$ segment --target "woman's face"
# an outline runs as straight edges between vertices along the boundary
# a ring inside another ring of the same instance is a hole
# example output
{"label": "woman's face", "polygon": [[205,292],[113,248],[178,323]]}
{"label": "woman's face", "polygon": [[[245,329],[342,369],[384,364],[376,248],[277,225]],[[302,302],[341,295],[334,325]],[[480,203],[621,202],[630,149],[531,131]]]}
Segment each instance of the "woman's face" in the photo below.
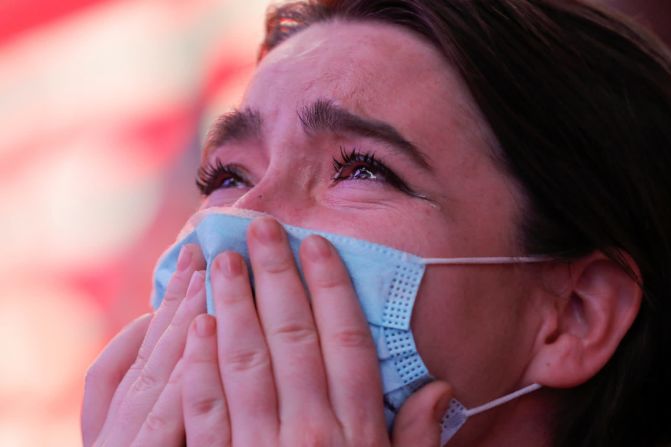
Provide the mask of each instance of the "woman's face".
{"label": "woman's face", "polygon": [[[510,256],[523,254],[515,236],[524,200],[513,182],[494,164],[488,144],[489,132],[461,81],[432,46],[402,29],[382,24],[335,22],[310,26],[271,51],[258,67],[236,115],[227,119],[206,151],[203,164],[211,170],[221,167],[218,185],[202,206],[230,206],[268,212],[284,223],[366,239],[426,257]],[[452,383],[456,396],[468,406],[488,401],[521,386],[532,346],[534,325],[532,300],[528,299],[532,267],[508,266],[428,266],[411,322],[420,353],[432,373]]]}

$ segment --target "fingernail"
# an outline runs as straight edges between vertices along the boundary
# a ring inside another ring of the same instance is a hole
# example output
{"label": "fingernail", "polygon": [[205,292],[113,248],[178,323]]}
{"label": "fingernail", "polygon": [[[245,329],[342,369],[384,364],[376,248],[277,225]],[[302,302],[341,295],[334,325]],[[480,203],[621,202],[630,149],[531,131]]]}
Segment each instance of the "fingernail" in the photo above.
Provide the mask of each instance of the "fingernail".
{"label": "fingernail", "polygon": [[180,252],[177,264],[177,269],[180,271],[185,271],[190,264],[192,256],[191,252],[190,247],[184,245]]}
{"label": "fingernail", "polygon": [[278,223],[274,219],[270,218],[261,218],[254,221],[253,229],[253,233],[256,238],[261,242],[268,243],[277,242],[281,240],[281,231]]}
{"label": "fingernail", "polygon": [[187,290],[186,297],[189,298],[196,296],[203,286],[204,280],[204,271],[196,271],[192,276],[189,284]]}
{"label": "fingernail", "polygon": [[196,334],[202,337],[207,337],[212,336],[215,332],[216,324],[214,318],[207,314],[203,314],[196,317],[195,322],[194,322]]}
{"label": "fingernail", "polygon": [[237,253],[229,252],[225,252],[223,255],[224,259],[223,264],[223,273],[230,278],[236,277],[242,273],[243,268],[241,258]]}
{"label": "fingernail", "polygon": [[447,411],[449,406],[452,399],[451,393],[447,392],[441,397],[435,405],[434,410],[434,418],[439,422],[441,422]]}
{"label": "fingernail", "polygon": [[224,252],[215,258],[213,266],[213,271],[216,273],[220,273],[228,278],[232,278],[241,274],[243,268],[240,256],[234,252]]}
{"label": "fingernail", "polygon": [[309,260],[314,261],[319,261],[327,258],[330,256],[331,252],[330,246],[326,240],[319,236],[310,236],[303,242],[306,246],[306,254]]}

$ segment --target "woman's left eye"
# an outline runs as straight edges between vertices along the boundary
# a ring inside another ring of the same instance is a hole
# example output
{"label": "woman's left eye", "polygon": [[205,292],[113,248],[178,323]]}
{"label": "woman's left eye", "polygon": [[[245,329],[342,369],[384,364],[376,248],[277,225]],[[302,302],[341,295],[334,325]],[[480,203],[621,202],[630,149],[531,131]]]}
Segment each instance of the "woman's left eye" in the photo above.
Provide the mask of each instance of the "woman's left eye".
{"label": "woman's left eye", "polygon": [[365,181],[381,183],[388,185],[408,195],[419,198],[425,198],[425,196],[414,191],[393,171],[376,158],[374,154],[361,152],[356,149],[347,152],[341,147],[340,159],[333,158],[333,166],[335,173],[331,180],[335,184],[345,181]]}
{"label": "woman's left eye", "polygon": [[390,172],[395,177],[387,167],[376,159],[374,155],[359,152],[355,149],[347,153],[341,148],[340,159],[333,159],[333,165],[335,173],[332,181],[337,182],[345,180],[385,181]]}
{"label": "woman's left eye", "polygon": [[377,175],[372,171],[375,171],[365,166],[357,166],[350,175],[353,179],[372,180],[376,180],[378,179]]}
{"label": "woman's left eye", "polygon": [[383,180],[383,176],[380,175],[376,170],[376,169],[366,165],[358,165],[354,166],[344,167],[339,169],[333,179],[338,181],[347,179],[362,180]]}

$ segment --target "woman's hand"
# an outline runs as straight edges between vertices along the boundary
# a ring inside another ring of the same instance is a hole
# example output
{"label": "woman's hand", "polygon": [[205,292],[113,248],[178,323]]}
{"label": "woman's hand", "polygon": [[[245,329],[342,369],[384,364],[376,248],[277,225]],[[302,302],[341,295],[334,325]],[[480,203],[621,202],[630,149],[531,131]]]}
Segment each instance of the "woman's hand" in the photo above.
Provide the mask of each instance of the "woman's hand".
{"label": "woman's hand", "polygon": [[159,445],[163,447],[182,446],[184,438],[184,430],[179,381],[180,370],[179,361],[183,353],[188,328],[195,316],[205,312],[204,269],[205,263],[198,247],[193,245],[186,245],[181,251],[176,272],[171,279],[160,307],[152,317],[146,315],[134,321],[112,340],[91,367],[87,373],[82,415],[83,446],[148,446]]}
{"label": "woman's hand", "polygon": [[300,248],[300,259],[311,300],[307,297],[282,228],[271,218],[261,218],[251,224],[248,240],[254,277],[254,293],[250,285],[245,265],[239,254],[228,252],[219,255],[212,266],[211,279],[217,318],[206,315],[197,317],[189,332],[182,367],[182,402],[188,447],[215,446],[382,446],[386,445],[435,447],[439,445],[439,422],[449,402],[451,392],[446,384],[438,382],[428,385],[411,397],[398,415],[392,444],[385,428],[378,362],[370,332],[345,269],[336,252],[326,240],[317,236],[308,237]]}

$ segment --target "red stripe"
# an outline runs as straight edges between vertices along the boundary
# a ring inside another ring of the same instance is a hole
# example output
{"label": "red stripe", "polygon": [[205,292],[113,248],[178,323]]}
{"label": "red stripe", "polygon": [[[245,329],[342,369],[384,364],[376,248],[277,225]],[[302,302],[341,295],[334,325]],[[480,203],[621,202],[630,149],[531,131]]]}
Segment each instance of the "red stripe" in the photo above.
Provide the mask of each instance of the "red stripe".
{"label": "red stripe", "polygon": [[12,39],[22,34],[35,28],[49,23],[90,6],[102,3],[109,0],[16,0],[0,1],[0,44],[3,44]]}
{"label": "red stripe", "polygon": [[[197,113],[191,105],[186,104],[169,109],[164,109],[154,114],[149,114],[143,118],[99,128],[112,138],[119,149],[117,154],[120,158],[131,160],[139,167],[150,172],[168,165],[191,143],[197,131]],[[89,129],[101,125],[96,121],[81,121],[74,127],[46,135],[38,135],[21,143],[21,147],[17,148],[0,158],[0,178],[8,181],[32,168],[34,162],[53,153],[60,146],[67,146],[82,129]]]}
{"label": "red stripe", "polygon": [[206,103],[237,79],[241,76],[250,76],[255,67],[253,61],[247,58],[243,58],[228,54],[226,57],[219,60],[211,67],[206,72],[200,94],[200,101]]}

